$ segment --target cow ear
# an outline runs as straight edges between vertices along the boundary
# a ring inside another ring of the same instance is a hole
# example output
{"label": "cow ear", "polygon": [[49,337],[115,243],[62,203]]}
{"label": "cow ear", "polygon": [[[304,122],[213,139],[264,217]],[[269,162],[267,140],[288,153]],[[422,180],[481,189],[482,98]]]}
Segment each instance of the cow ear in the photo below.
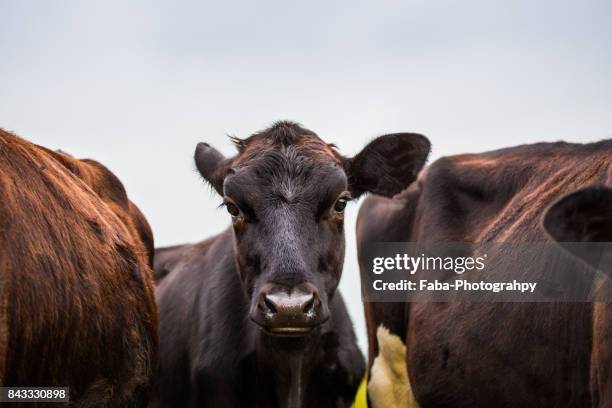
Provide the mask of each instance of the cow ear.
{"label": "cow ear", "polygon": [[404,189],[416,179],[418,173],[425,163],[431,148],[429,140],[420,134],[406,133],[396,133],[378,137],[371,142],[359,153],[351,159],[347,159],[345,167],[348,175],[350,192],[354,197],[358,197],[366,191],[387,197],[391,197]]}
{"label": "cow ear", "polygon": [[[583,242],[612,242],[612,189],[605,187],[589,187],[570,194],[562,198],[551,207],[544,216],[543,225],[548,234],[566,250],[595,268],[602,268],[603,259],[607,259],[606,264],[610,261],[612,253],[610,244],[600,245],[574,245],[570,243]],[[607,271],[609,267],[603,267]]]}
{"label": "cow ear", "polygon": [[544,227],[554,240],[561,242],[612,242],[612,188],[604,187],[589,187],[572,193],[562,198],[548,210],[544,218]]}
{"label": "cow ear", "polygon": [[223,182],[231,166],[232,159],[227,159],[217,150],[206,143],[201,142],[196,146],[194,158],[197,169],[204,179],[222,196],[224,195],[223,190]]}

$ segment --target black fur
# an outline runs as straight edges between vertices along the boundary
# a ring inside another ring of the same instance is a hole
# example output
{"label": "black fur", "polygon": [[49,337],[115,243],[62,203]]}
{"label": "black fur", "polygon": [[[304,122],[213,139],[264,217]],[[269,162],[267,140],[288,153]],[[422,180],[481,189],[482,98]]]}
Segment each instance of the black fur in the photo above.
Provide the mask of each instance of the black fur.
{"label": "black fur", "polygon": [[[354,159],[346,159],[312,132],[292,122],[281,122],[244,140],[233,138],[239,153],[228,160],[207,144],[198,144],[195,156],[196,164],[203,177],[222,195],[232,217],[232,228],[202,243],[158,250],[156,254],[157,296],[160,318],[161,364],[154,407],[204,406],[209,407],[317,407],[350,407],[365,370],[364,359],[357,346],[351,323],[341,296],[336,290],[341,276],[344,253],[343,201],[366,191],[390,194],[400,191],[396,187],[415,177],[416,171],[398,174],[397,168],[412,169],[425,160],[430,145],[422,136],[403,134],[384,136],[374,141]],[[309,321],[315,329],[300,337],[280,337],[270,334],[265,309],[269,287],[283,288],[288,294],[305,287],[312,291],[315,306]],[[301,386],[296,386],[295,378],[301,378]],[[372,183],[379,176],[383,182]]]}

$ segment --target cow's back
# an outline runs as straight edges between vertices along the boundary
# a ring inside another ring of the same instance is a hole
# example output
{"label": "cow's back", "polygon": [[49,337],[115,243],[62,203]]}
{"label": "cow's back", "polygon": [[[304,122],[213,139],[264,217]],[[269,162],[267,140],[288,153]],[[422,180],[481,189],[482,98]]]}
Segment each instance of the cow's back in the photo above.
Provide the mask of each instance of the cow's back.
{"label": "cow's back", "polygon": [[76,160],[34,145],[6,132],[0,131],[0,381],[3,386],[69,386],[72,400],[99,405],[125,405],[146,390],[155,361],[157,343],[156,318],[150,263],[152,252],[152,236],[146,221],[138,209],[128,200],[122,185],[110,172],[96,162]]}

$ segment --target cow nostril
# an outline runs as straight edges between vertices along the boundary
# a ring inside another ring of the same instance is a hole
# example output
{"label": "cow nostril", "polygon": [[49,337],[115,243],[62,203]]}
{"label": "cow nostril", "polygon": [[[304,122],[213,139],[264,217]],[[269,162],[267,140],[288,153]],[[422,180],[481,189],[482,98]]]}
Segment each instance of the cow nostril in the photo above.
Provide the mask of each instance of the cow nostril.
{"label": "cow nostril", "polygon": [[315,297],[313,293],[308,300],[302,305],[302,312],[306,314],[309,314],[313,312],[314,311],[315,303]]}
{"label": "cow nostril", "polygon": [[265,295],[263,297],[263,301],[266,309],[271,313],[277,313],[277,308],[275,304]]}

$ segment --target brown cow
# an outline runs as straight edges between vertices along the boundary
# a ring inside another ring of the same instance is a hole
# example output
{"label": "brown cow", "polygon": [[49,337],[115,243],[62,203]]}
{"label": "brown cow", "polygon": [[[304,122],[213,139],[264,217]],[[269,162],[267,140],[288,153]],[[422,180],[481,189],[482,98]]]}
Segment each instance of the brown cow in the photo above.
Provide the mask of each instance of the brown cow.
{"label": "brown cow", "polygon": [[77,406],[146,406],[150,376],[156,363],[157,347],[157,321],[152,274],[153,237],[146,219],[128,198],[121,182],[104,166],[92,160],[78,160],[30,143],[9,132],[0,130],[0,386],[70,386],[70,399]]}
{"label": "brown cow", "polygon": [[[365,303],[369,342],[369,363],[377,355],[376,330],[381,323],[407,344],[408,369],[413,391],[421,407],[468,407],[591,406],[592,398],[589,388],[589,372],[592,343],[591,303],[478,303],[456,302],[452,303]],[[585,186],[604,183],[612,163],[612,140],[591,144],[545,143],[515,147],[481,154],[467,154],[440,159],[423,171],[418,180],[393,199],[370,196],[360,209],[357,228],[360,263],[364,262],[364,245],[370,242],[551,242],[542,225],[543,212],[554,202],[565,194]],[[579,271],[587,266],[568,257],[567,269]],[[363,280],[368,271],[362,269]]]}
{"label": "brown cow", "polygon": [[[566,247],[577,256],[592,266],[601,270],[604,275],[600,279],[609,281],[612,271],[612,188],[601,186],[592,186],[570,194],[560,200],[548,210],[544,220],[544,226],[553,239],[561,243],[566,242],[605,242],[605,245],[595,245],[588,252],[581,246],[571,244]],[[591,357],[591,389],[594,407],[612,407],[612,302],[601,302],[593,303],[593,345]],[[610,299],[611,293],[604,293],[605,299]],[[609,179],[607,184],[612,187],[612,179]],[[606,285],[601,285],[601,289],[606,289]]]}

